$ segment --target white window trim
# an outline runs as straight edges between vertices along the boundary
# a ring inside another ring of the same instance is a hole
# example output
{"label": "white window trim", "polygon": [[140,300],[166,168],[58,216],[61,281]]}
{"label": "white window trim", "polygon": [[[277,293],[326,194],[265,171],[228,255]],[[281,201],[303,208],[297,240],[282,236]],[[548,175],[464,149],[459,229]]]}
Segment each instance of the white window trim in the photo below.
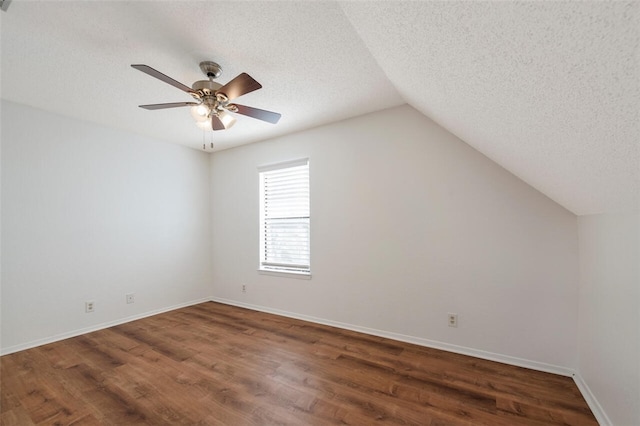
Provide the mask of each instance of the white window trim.
{"label": "white window trim", "polygon": [[[267,275],[271,276],[293,278],[307,280],[311,280],[311,259],[309,259],[309,271],[290,271],[267,268],[263,268],[262,259],[262,243],[263,245],[262,235],[260,235],[259,262],[258,273],[262,275]],[[288,161],[268,164],[257,167],[258,174],[274,170],[299,166],[305,165],[309,165],[309,158],[301,158]],[[263,211],[262,204],[260,206],[260,229],[262,234]],[[262,203],[262,188],[258,187],[261,194],[261,198],[260,203]],[[309,234],[309,244],[311,244],[311,237]],[[258,186],[261,186],[260,181]]]}
{"label": "white window trim", "polygon": [[283,271],[277,271],[265,269],[258,269],[258,274],[279,277],[294,278],[304,280],[310,280],[312,276],[311,272],[305,272]]}
{"label": "white window trim", "polygon": [[309,158],[301,158],[299,159],[291,160],[283,162],[276,163],[272,163],[260,166],[259,165],[257,169],[259,173],[278,169],[292,167],[301,166],[309,163]]}

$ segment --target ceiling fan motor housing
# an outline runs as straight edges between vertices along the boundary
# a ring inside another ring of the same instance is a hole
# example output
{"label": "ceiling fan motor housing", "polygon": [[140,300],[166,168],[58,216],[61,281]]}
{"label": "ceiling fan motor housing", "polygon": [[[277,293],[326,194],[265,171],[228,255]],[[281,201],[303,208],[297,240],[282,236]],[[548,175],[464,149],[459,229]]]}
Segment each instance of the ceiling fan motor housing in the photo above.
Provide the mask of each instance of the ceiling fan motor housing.
{"label": "ceiling fan motor housing", "polygon": [[215,92],[219,90],[223,86],[216,82],[209,80],[201,80],[194,83],[193,82],[192,89],[197,92],[200,91],[205,95],[215,95]]}

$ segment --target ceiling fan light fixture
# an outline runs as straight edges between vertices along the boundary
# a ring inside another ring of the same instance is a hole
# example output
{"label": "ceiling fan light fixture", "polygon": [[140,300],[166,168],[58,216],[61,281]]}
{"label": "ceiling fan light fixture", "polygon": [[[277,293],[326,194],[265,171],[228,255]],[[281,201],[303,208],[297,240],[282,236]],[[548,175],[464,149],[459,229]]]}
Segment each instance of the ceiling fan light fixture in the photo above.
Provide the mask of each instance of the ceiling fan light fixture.
{"label": "ceiling fan light fixture", "polygon": [[235,124],[236,120],[232,115],[224,111],[220,111],[217,115],[220,120],[223,124],[226,130],[230,128]]}
{"label": "ceiling fan light fixture", "polygon": [[207,131],[211,131],[211,125],[209,121],[198,121],[197,123],[196,121],[196,126],[201,129]]}
{"label": "ceiling fan light fixture", "polygon": [[201,104],[200,105],[194,106],[191,109],[191,113],[192,117],[196,120],[197,123],[202,122],[208,122],[208,118],[210,110],[209,109],[207,105]]}
{"label": "ceiling fan light fixture", "polygon": [[205,105],[202,104],[198,106],[197,105],[196,110],[197,114],[201,116],[205,116],[206,117],[208,115],[209,111],[208,107]]}

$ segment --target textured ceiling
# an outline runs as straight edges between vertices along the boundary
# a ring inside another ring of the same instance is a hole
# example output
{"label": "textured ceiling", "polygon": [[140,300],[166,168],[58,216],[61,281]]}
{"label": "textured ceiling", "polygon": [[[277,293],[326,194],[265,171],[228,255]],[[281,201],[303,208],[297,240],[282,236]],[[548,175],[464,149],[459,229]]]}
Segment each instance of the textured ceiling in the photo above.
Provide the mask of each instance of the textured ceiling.
{"label": "textured ceiling", "polygon": [[138,104],[190,101],[189,95],[129,67],[132,63],[145,63],[187,85],[203,78],[197,63],[213,59],[225,69],[219,80],[222,84],[244,71],[263,84],[263,89],[243,96],[238,102],[284,114],[276,126],[241,116],[231,130],[213,133],[216,150],[249,143],[405,103],[409,103],[484,154],[576,214],[640,210],[640,2],[418,2],[409,1],[349,2],[95,1],[12,1],[7,13],[0,13],[2,42],[1,95],[5,99],[196,148],[202,145],[203,134],[192,122],[188,109],[153,111],[138,109]]}
{"label": "textured ceiling", "polygon": [[435,2],[426,4],[417,2],[383,2],[364,9],[360,3],[345,2],[342,7],[375,58],[407,102],[481,152],[576,214],[585,214],[609,211],[640,209],[640,2]]}

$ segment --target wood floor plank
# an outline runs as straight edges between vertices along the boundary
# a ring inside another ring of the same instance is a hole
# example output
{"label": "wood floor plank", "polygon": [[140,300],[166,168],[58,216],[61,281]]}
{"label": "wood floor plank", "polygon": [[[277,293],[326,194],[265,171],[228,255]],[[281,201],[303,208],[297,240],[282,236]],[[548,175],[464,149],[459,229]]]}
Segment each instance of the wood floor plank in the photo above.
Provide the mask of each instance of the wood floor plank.
{"label": "wood floor plank", "polygon": [[0,357],[0,421],[1,425],[63,424],[86,425],[317,425],[340,424],[360,425],[379,424],[416,425],[597,425],[596,421],[572,379],[336,328],[216,303],[209,302],[169,312],[6,356]]}
{"label": "wood floor plank", "polygon": [[36,425],[34,424],[26,410],[20,406],[11,408],[10,410],[3,411],[0,417],[0,424],[4,426],[32,426]]}
{"label": "wood floor plank", "polygon": [[65,376],[69,387],[73,387],[78,393],[76,397],[89,408],[94,417],[102,424],[142,425],[151,424],[159,420],[146,412],[136,398],[132,397],[108,380],[106,375],[112,373],[102,371],[86,364],[80,364],[67,370]]}

